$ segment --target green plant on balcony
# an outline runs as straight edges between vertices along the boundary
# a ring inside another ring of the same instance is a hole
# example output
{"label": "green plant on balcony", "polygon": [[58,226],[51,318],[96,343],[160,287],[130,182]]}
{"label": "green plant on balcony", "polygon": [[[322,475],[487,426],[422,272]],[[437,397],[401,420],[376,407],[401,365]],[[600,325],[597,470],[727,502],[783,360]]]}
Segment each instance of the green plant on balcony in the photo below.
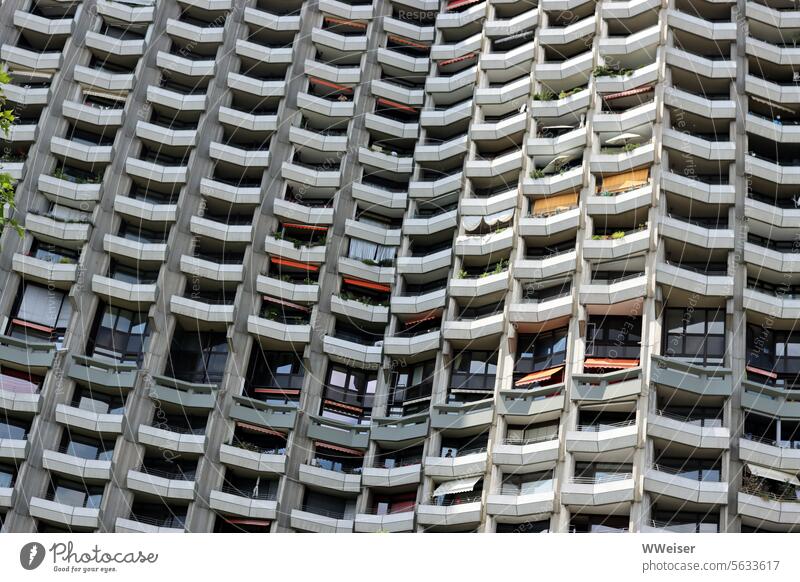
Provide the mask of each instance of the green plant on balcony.
{"label": "green plant on balcony", "polygon": [[579,86],[569,90],[564,90],[559,93],[558,97],[559,99],[563,99],[573,95],[585,89],[585,87],[583,86]]}
{"label": "green plant on balcony", "polygon": [[634,150],[640,146],[642,144],[636,143],[627,143],[622,148],[624,152],[630,152]]}
{"label": "green plant on balcony", "polygon": [[626,232],[622,231],[614,231],[610,236],[611,240],[616,240],[624,238]]}
{"label": "green plant on balcony", "polygon": [[465,279],[469,277],[469,275],[467,271],[463,269],[461,269],[457,274],[457,278],[461,279]]}
{"label": "green plant on balcony", "polygon": [[595,77],[610,76],[628,76],[634,72],[630,69],[619,69],[611,67],[604,65],[594,67],[593,74]]}
{"label": "green plant on balcony", "polygon": [[260,453],[260,448],[256,445],[249,442],[237,440],[233,440],[231,445],[237,448],[248,451],[253,452]]}
{"label": "green plant on balcony", "polygon": [[533,94],[532,97],[534,101],[549,101],[554,100],[555,94],[548,90],[543,90]]}
{"label": "green plant on balcony", "polygon": [[60,257],[58,261],[59,264],[72,264],[76,261],[68,257]]}
{"label": "green plant on balcony", "polygon": [[305,278],[303,282],[306,285],[318,285],[318,282],[313,280],[309,278]]}
{"label": "green plant on balcony", "polygon": [[[16,220],[10,214],[15,210],[15,182],[9,173],[0,173],[0,229],[8,225],[15,229],[19,236],[23,236],[23,229]],[[15,119],[12,109],[5,108],[6,100],[2,90],[1,86],[9,83],[11,79],[6,70],[0,68],[0,131],[7,138]]]}
{"label": "green plant on balcony", "polygon": [[530,172],[530,177],[534,179],[540,179],[545,177],[545,174],[543,169],[539,169],[535,168]]}
{"label": "green plant on balcony", "polygon": [[391,267],[394,263],[394,259],[390,258],[386,258],[388,259],[382,259],[378,264],[382,267]]}
{"label": "green plant on balcony", "polygon": [[379,263],[372,259],[366,258],[364,258],[360,261],[364,264],[370,266],[379,266]]}

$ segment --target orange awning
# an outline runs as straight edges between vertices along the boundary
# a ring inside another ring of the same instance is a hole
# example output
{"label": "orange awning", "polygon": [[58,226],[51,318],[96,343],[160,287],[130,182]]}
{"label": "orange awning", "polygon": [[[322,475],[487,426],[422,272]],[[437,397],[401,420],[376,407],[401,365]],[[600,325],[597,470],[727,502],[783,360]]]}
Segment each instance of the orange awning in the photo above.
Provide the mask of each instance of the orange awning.
{"label": "orange awning", "polygon": [[289,395],[299,395],[301,390],[297,389],[270,388],[256,388],[252,390],[255,393]]}
{"label": "orange awning", "polygon": [[591,358],[587,358],[584,363],[584,367],[595,368],[607,368],[624,369],[635,368],[639,366],[639,360],[637,359]]}
{"label": "orange awning", "polygon": [[416,109],[410,106],[399,103],[383,98],[378,98],[377,103],[396,109],[410,112],[415,113]]}
{"label": "orange awning", "polygon": [[309,77],[309,82],[313,85],[318,85],[327,87],[335,89],[339,91],[352,92],[354,88],[343,85],[338,84],[314,77]]}
{"label": "orange awning", "polygon": [[608,192],[613,193],[626,191],[646,185],[649,179],[650,167],[646,167],[615,174],[602,176],[602,184],[597,188],[598,192]]}
{"label": "orange awning", "polygon": [[353,412],[358,414],[362,413],[364,409],[360,407],[348,405],[340,402],[328,399],[324,399],[324,404],[325,404]]}
{"label": "orange awning", "polygon": [[537,215],[563,211],[574,208],[578,205],[578,192],[558,195],[535,199],[533,209],[533,214]]}
{"label": "orange awning", "polygon": [[611,94],[602,97],[606,100],[612,100],[634,95],[648,92],[653,91],[654,87],[652,86],[645,86],[629,90]]}
{"label": "orange awning", "polygon": [[431,320],[438,318],[441,314],[437,311],[432,311],[422,315],[414,319],[408,320],[403,323],[407,326]]}
{"label": "orange awning", "polygon": [[285,439],[286,435],[280,432],[253,424],[242,422],[237,421],[236,426],[245,430],[249,430],[254,432],[258,432],[269,435],[274,436],[280,437]]}
{"label": "orange awning", "polygon": [[445,60],[439,62],[439,66],[445,66],[474,58],[477,56],[477,52],[473,52],[463,56]]}
{"label": "orange awning", "polygon": [[777,374],[771,371],[765,370],[752,366],[746,366],[746,370],[755,374],[762,375],[768,377],[772,379],[777,379]]}
{"label": "orange awning", "polygon": [[477,3],[483,0],[452,0],[447,6],[448,10]]}
{"label": "orange awning", "polygon": [[310,308],[306,306],[294,303],[280,299],[265,295],[262,298],[266,301],[287,307],[305,312],[310,312]]}
{"label": "orange awning", "polygon": [[285,223],[283,226],[286,228],[290,228],[302,230],[324,231],[327,232],[329,227],[323,226],[313,225],[309,225],[297,223]]}
{"label": "orange awning", "polygon": [[532,373],[525,376],[515,382],[515,386],[522,386],[549,379],[554,375],[564,369],[564,365]]}
{"label": "orange awning", "polygon": [[271,262],[274,264],[283,266],[292,267],[314,272],[319,270],[319,266],[292,260],[280,258],[281,257],[271,257]]}
{"label": "orange awning", "polygon": [[324,448],[336,451],[359,456],[364,456],[364,453],[361,451],[340,446],[321,441],[315,441],[315,445],[320,448]]}
{"label": "orange awning", "polygon": [[388,38],[396,42],[417,48],[426,49],[431,47],[429,45],[410,40],[400,36],[393,34],[389,34]]}
{"label": "orange awning", "polygon": [[374,283],[358,279],[348,278],[343,278],[344,283],[364,288],[388,293],[392,290],[389,285]]}
{"label": "orange awning", "polygon": [[272,524],[270,520],[255,519],[247,518],[222,518],[228,523],[234,525],[247,525],[268,527]]}
{"label": "orange awning", "polygon": [[367,28],[367,24],[365,23],[354,21],[333,17],[328,16],[324,18],[325,22],[333,24],[337,24],[349,26],[354,28],[365,29]]}

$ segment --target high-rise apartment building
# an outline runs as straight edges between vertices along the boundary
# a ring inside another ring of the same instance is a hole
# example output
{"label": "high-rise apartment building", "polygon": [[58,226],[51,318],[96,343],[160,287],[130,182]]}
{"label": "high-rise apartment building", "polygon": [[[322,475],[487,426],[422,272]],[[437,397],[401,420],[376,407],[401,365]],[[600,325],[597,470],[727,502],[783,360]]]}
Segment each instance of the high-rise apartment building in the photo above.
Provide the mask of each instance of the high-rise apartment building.
{"label": "high-rise apartment building", "polygon": [[26,233],[3,232],[0,259],[0,523],[4,532],[202,532],[405,532],[800,531],[800,329],[800,48],[800,10],[789,0],[5,0],[0,8],[0,58],[12,77],[3,90],[17,121],[4,141],[0,168],[17,178],[15,214]]}

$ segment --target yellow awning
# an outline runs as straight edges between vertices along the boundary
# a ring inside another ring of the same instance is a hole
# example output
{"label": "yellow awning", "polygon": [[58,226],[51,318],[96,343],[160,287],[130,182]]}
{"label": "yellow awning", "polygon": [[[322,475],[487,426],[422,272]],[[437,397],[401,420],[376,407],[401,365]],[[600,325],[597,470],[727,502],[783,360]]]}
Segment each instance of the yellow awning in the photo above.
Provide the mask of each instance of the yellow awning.
{"label": "yellow awning", "polygon": [[597,189],[601,192],[620,192],[640,187],[648,183],[649,175],[649,167],[647,167],[613,175],[603,176],[602,183]]}
{"label": "yellow awning", "polygon": [[542,198],[534,200],[533,215],[539,215],[563,211],[573,208],[578,205],[578,193],[570,193]]}

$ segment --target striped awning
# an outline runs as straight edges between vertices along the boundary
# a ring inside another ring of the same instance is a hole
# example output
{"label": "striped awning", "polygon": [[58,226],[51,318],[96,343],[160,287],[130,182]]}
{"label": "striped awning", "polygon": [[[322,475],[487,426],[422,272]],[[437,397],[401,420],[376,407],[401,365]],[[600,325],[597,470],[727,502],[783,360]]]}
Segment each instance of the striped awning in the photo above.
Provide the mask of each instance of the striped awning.
{"label": "striped awning", "polygon": [[302,230],[324,231],[327,232],[328,230],[328,226],[310,225],[298,223],[285,223],[282,225],[287,228]]}
{"label": "striped awning", "polygon": [[343,278],[344,283],[372,290],[384,292],[390,292],[392,288],[388,285],[366,281],[360,279],[348,278]]}
{"label": "striped awning", "polygon": [[462,61],[469,60],[473,58],[477,57],[478,52],[473,52],[466,55],[445,60],[439,62],[439,66],[445,66],[456,63]]}
{"label": "striped awning", "polygon": [[348,448],[322,441],[315,441],[315,446],[318,448],[323,448],[335,451],[353,455],[358,456],[364,456],[364,452],[354,449]]}
{"label": "striped awning", "polygon": [[268,428],[253,424],[249,423],[242,422],[236,421],[236,427],[246,430],[283,438],[285,439],[286,435],[282,433]]}
{"label": "striped awning", "polygon": [[463,479],[445,482],[438,486],[433,493],[433,497],[437,497],[447,495],[466,492],[474,490],[475,486],[484,476],[480,475],[479,476]]}
{"label": "striped awning", "polygon": [[786,483],[797,486],[800,486],[800,481],[795,474],[785,472],[748,463],[746,465],[750,473],[756,476],[782,483]]}
{"label": "striped awning", "polygon": [[654,90],[654,86],[649,85],[647,86],[641,87],[629,90],[611,94],[602,96],[606,101],[613,100],[626,97],[649,92]]}
{"label": "striped awning", "polygon": [[773,379],[777,379],[777,374],[774,372],[762,369],[752,366],[746,366],[746,371]]}
{"label": "striped awning", "polygon": [[313,85],[317,85],[326,87],[334,89],[338,91],[347,92],[352,92],[354,88],[342,85],[318,78],[314,77],[309,77],[309,82]]}
{"label": "striped awning", "polygon": [[414,112],[418,111],[413,107],[384,98],[379,98],[376,100],[378,104],[395,109],[414,113]]}
{"label": "striped awning", "polygon": [[626,359],[604,358],[587,358],[584,363],[584,368],[603,368],[626,369],[635,368],[639,366],[639,359]]}
{"label": "striped awning", "polygon": [[319,270],[319,266],[315,265],[278,257],[271,257],[271,261],[273,264],[301,269],[314,272]]}
{"label": "striped awning", "polygon": [[430,45],[407,39],[401,36],[393,34],[389,34],[388,37],[391,40],[398,43],[403,44],[417,48],[424,49],[430,48]]}
{"label": "striped awning", "polygon": [[281,299],[265,295],[264,294],[263,299],[268,302],[280,305],[305,312],[309,312],[310,308],[306,306],[294,303]]}
{"label": "striped awning", "polygon": [[564,366],[558,366],[550,369],[543,370],[529,374],[520,379],[515,382],[515,386],[523,386],[549,379],[557,373],[564,369]]}

